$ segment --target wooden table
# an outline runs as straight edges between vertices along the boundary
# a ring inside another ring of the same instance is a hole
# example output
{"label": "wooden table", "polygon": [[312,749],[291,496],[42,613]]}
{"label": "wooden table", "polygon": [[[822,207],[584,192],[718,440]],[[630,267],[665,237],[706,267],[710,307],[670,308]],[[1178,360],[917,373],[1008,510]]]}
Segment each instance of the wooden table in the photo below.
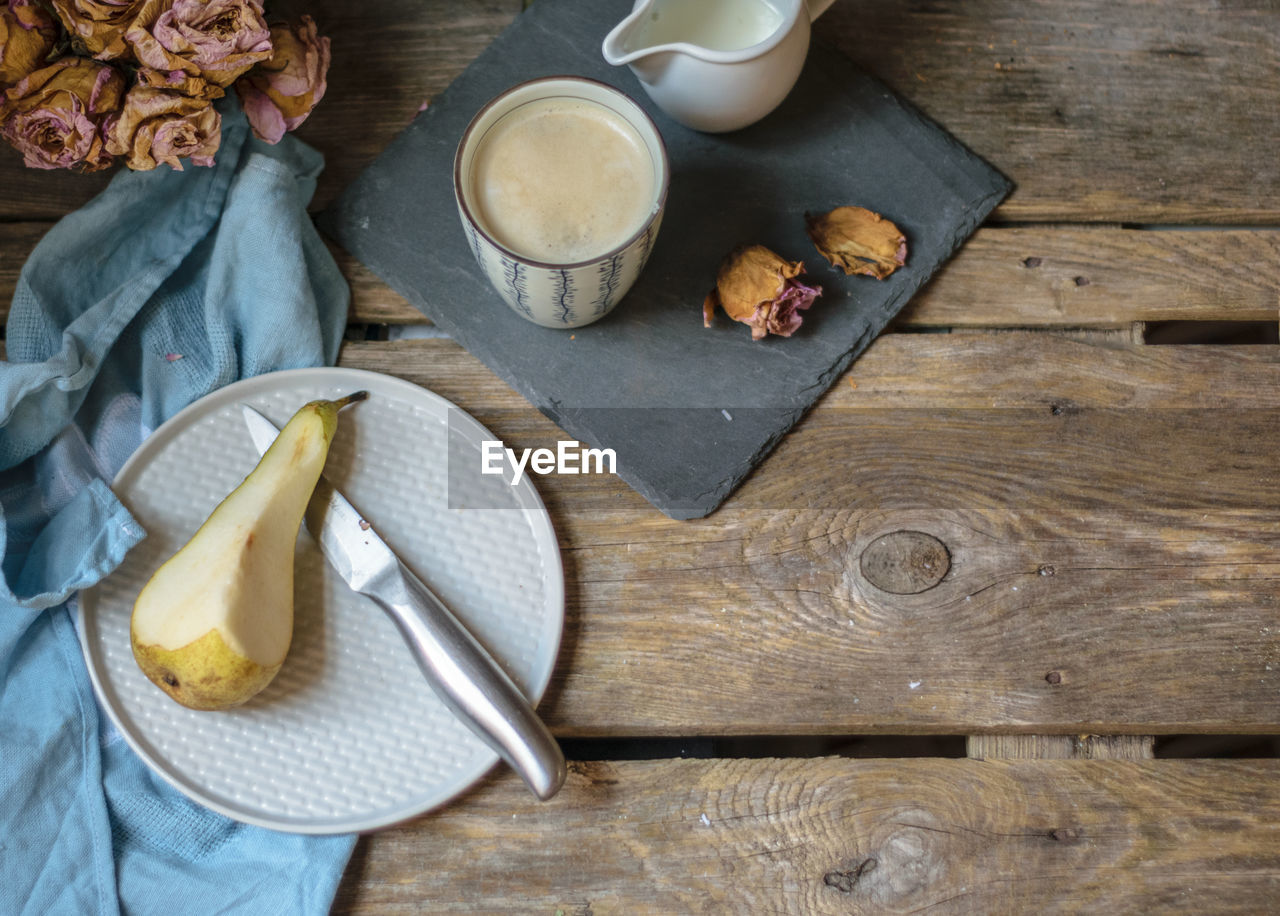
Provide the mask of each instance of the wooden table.
{"label": "wooden table", "polygon": [[[904,4],[842,0],[816,26],[817,39],[838,47],[1012,177],[1018,189],[725,506],[704,521],[671,522],[612,477],[543,478],[539,483],[559,535],[569,584],[563,650],[541,712],[575,758],[563,793],[540,805],[503,769],[445,809],[361,840],[337,895],[337,912],[685,913],[1155,910],[1260,911],[1280,899],[1280,767],[1270,735],[1280,733],[1280,346],[1276,346],[1280,274],[1280,10],[1272,0],[1143,4],[990,0]],[[321,208],[520,11],[519,0],[314,0],[316,18],[335,41],[329,96],[300,134],[329,159],[314,206]],[[460,347],[445,339],[386,341],[385,327],[424,319],[362,267],[338,253],[355,293],[342,365],[392,372],[456,401],[516,448],[555,441],[559,431]],[[0,159],[0,299],[7,302],[21,261],[50,222],[89,198],[106,178],[29,172],[10,154]],[[894,580],[867,566],[868,545],[901,530],[925,533],[945,546],[934,567]]]}

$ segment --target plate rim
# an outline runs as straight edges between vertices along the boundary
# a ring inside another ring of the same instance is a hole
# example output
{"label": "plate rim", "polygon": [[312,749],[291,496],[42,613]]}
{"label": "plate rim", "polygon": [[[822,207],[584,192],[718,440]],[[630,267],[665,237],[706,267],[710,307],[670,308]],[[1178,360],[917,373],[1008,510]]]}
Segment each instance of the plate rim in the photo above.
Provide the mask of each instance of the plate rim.
{"label": "plate rim", "polygon": [[[486,748],[485,764],[452,785],[444,783],[445,795],[427,804],[406,806],[392,814],[345,815],[338,818],[315,818],[296,822],[240,809],[206,793],[190,776],[157,759],[124,721],[101,677],[93,637],[96,632],[96,599],[98,584],[77,592],[76,628],[86,668],[99,706],[105,712],[119,735],[151,771],[190,800],[236,821],[281,832],[312,835],[365,833],[390,827],[446,805],[478,784],[501,760],[496,751]],[[476,431],[493,440],[495,436],[470,413],[427,387],[390,374],[364,369],[334,366],[281,369],[233,381],[194,400],[152,431],[123,463],[110,484],[113,494],[152,459],[150,453],[163,447],[190,426],[192,418],[222,407],[224,402],[293,383],[329,383],[335,379],[367,380],[370,386],[398,388],[414,399],[425,398],[447,411],[453,411]],[[527,474],[516,486],[522,498],[515,509],[533,521],[535,529],[541,521],[549,547],[545,572],[548,582],[547,608],[553,608],[554,627],[545,674],[531,686],[530,704],[536,709],[547,691],[559,657],[564,635],[566,593],[563,557],[549,511]]]}

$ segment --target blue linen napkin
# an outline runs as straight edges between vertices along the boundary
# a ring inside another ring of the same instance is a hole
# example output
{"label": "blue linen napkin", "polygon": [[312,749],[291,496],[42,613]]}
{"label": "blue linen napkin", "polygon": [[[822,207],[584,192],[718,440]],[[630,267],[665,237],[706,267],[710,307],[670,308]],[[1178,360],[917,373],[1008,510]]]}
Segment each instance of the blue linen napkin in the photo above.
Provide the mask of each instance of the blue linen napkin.
{"label": "blue linen napkin", "polygon": [[251,136],[235,102],[224,99],[222,144],[214,167],[118,174],[99,196],[59,222],[37,246],[20,275],[7,326],[7,362],[0,362],[0,798],[0,914],[326,913],[354,843],[353,836],[309,837],[279,833],[234,822],[191,802],[151,773],[130,750],[96,705],[74,627],[75,593],[105,577],[144,534],[105,484],[149,432],[185,405],[231,381],[267,371],[334,363],[349,299],[347,285],[305,213],[324,160],[292,136],[272,147]]}

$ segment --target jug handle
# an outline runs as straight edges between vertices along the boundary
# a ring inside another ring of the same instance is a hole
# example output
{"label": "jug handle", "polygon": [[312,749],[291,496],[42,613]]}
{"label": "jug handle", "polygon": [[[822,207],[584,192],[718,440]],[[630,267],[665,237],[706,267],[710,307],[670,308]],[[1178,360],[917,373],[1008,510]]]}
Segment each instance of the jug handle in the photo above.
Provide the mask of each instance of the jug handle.
{"label": "jug handle", "polygon": [[834,0],[805,0],[805,4],[808,10],[810,21],[814,21],[831,6]]}

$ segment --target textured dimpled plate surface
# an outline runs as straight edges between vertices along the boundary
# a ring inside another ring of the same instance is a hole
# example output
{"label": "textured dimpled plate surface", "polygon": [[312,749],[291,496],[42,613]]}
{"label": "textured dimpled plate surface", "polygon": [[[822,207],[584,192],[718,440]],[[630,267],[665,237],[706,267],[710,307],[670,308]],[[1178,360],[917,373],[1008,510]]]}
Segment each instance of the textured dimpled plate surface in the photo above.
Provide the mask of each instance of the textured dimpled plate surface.
{"label": "textured dimpled plate surface", "polygon": [[293,832],[331,833],[384,827],[444,803],[478,780],[499,758],[434,695],[392,621],[368,599],[356,594],[333,572],[304,528],[295,551],[295,637],[285,664],[268,688],[244,706],[221,712],[195,712],[177,705],[144,677],[131,656],[129,622],[133,600],[155,569],[185,543],[218,503],[258,462],[239,408],[248,403],[281,426],[307,400],[338,397],[362,388],[371,391],[369,400],[343,410],[325,473],[413,570],[434,590],[499,661],[527,697],[540,698],[551,675],[563,626],[563,576],[556,538],[542,503],[527,478],[512,488],[500,478],[448,473],[449,456],[473,454],[479,466],[481,441],[496,438],[462,411],[427,390],[392,377],[354,370],[308,369],[275,373],[233,384],[197,402],[156,431],[122,469],[112,487],[149,535],[98,588],[82,593],[82,643],[98,697],[127,741],[159,774],[190,797],[238,820]]}

